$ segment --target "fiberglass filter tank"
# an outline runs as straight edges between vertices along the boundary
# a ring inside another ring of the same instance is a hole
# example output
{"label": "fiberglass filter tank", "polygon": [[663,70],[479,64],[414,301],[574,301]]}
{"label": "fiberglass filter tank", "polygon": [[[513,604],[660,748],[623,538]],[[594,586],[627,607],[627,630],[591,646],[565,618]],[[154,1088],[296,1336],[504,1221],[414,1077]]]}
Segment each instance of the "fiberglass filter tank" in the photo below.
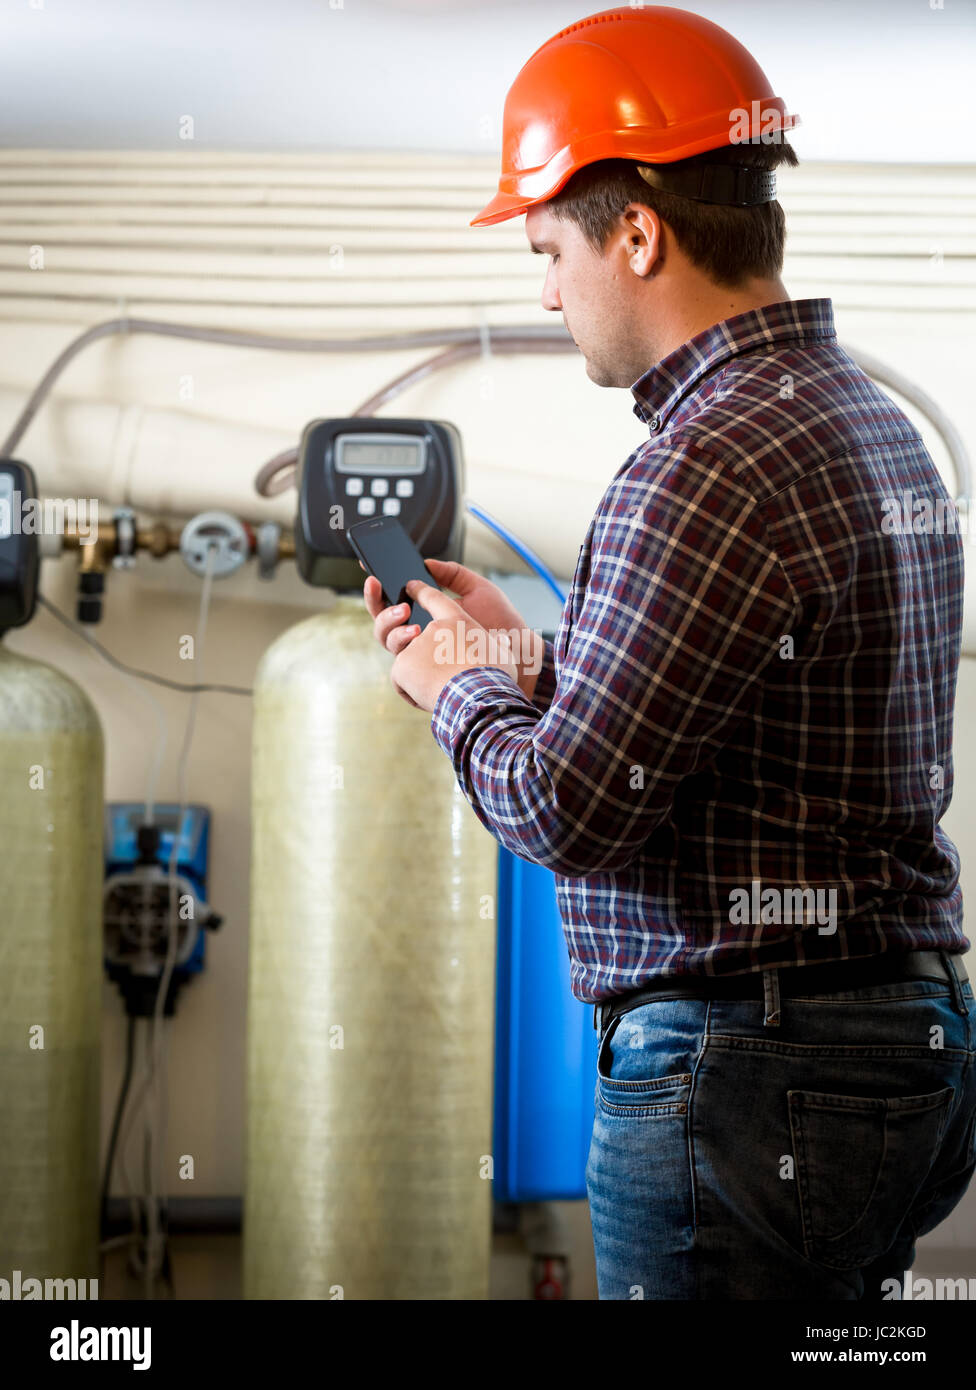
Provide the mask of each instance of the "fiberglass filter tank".
{"label": "fiberglass filter tank", "polygon": [[492,1078],[497,847],[458,789],[451,764],[430,734],[429,717],[397,696],[390,681],[391,656],[378,645],[359,593],[286,632],[264,655],[255,684],[248,1038],[248,1108],[244,1224],[244,1294],[245,1298],[478,1299],[488,1296],[491,1219]]}
{"label": "fiberglass filter tank", "polygon": [[0,642],[0,849],[3,867],[0,918],[0,1277],[9,1280],[17,1269],[24,1279],[90,1279],[98,1277],[102,895],[103,742],[99,720],[85,693],[67,677],[47,665],[13,653]]}

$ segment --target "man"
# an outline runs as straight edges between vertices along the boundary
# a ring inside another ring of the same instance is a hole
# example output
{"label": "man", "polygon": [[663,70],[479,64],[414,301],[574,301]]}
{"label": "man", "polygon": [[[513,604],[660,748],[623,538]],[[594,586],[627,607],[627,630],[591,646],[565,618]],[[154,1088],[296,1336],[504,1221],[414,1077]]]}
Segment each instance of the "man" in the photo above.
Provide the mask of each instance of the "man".
{"label": "man", "polygon": [[629,388],[651,436],[616,472],[589,527],[555,644],[528,641],[478,664],[465,659],[471,633],[526,627],[496,586],[459,565],[427,562],[450,596],[422,583],[408,589],[435,618],[420,636],[403,608],[384,609],[375,579],[363,591],[378,639],[395,655],[391,677],[403,697],[433,715],[431,727],[479,818],[509,850],[554,870],[577,998],[594,1003],[600,1042],[595,1117],[587,1174],[600,1297],[632,1299],[878,1299],[898,1296],[918,1238],[944,1218],[966,1191],[976,1160],[973,993],[965,969],[958,853],[938,825],[951,797],[953,704],[961,635],[962,543],[952,528],[896,525],[890,502],[908,494],[954,509],[916,429],[837,344],[830,299],[791,301],[781,279],[784,227],[771,169],[797,160],[782,134],[794,124],[752,58],[726,32],[685,11],[648,8],[598,14],[556,35],[525,64],[506,100],[503,178],[478,223],[525,213],[529,243],[550,258],[542,304],[563,316],[597,384]]}

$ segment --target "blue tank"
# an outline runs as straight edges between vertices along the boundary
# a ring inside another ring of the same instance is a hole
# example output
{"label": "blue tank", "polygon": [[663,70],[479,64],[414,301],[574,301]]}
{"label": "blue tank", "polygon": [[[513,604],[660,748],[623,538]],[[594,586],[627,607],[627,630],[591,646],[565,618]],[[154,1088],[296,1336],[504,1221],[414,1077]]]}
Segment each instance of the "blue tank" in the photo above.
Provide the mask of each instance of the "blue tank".
{"label": "blue tank", "polygon": [[551,871],[521,859],[498,846],[498,949],[497,958],[494,1117],[494,1200],[501,1202],[580,1199],[586,1196],[584,1175],[592,1127],[596,1074],[596,1045],[592,1006],[582,1004],[571,994],[569,959],[556,899],[554,878]]}

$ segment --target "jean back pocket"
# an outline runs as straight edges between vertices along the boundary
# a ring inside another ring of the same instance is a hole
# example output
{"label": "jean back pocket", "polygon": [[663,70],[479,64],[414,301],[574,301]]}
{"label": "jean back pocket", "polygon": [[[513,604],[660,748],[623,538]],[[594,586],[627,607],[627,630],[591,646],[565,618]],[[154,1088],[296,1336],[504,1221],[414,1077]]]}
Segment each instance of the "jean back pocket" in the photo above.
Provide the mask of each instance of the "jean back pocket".
{"label": "jean back pocket", "polygon": [[860,1268],[880,1257],[891,1245],[936,1159],[954,1092],[951,1087],[928,1094],[896,1097],[867,1097],[794,1090],[787,1092],[805,1254],[809,1260],[836,1269]]}

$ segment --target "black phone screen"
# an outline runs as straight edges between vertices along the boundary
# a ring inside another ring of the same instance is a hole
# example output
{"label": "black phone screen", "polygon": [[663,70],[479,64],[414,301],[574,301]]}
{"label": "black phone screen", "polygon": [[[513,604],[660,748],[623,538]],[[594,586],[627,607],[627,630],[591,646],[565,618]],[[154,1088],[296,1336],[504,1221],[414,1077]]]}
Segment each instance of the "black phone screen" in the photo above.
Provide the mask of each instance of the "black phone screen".
{"label": "black phone screen", "polygon": [[[387,603],[391,606],[410,600],[404,589],[409,580],[419,579],[435,588],[439,588],[409,535],[399,521],[394,516],[383,516],[351,526],[346,532],[350,544],[369,572],[379,580]],[[417,603],[413,601],[410,622],[424,629],[431,620],[431,615]]]}

